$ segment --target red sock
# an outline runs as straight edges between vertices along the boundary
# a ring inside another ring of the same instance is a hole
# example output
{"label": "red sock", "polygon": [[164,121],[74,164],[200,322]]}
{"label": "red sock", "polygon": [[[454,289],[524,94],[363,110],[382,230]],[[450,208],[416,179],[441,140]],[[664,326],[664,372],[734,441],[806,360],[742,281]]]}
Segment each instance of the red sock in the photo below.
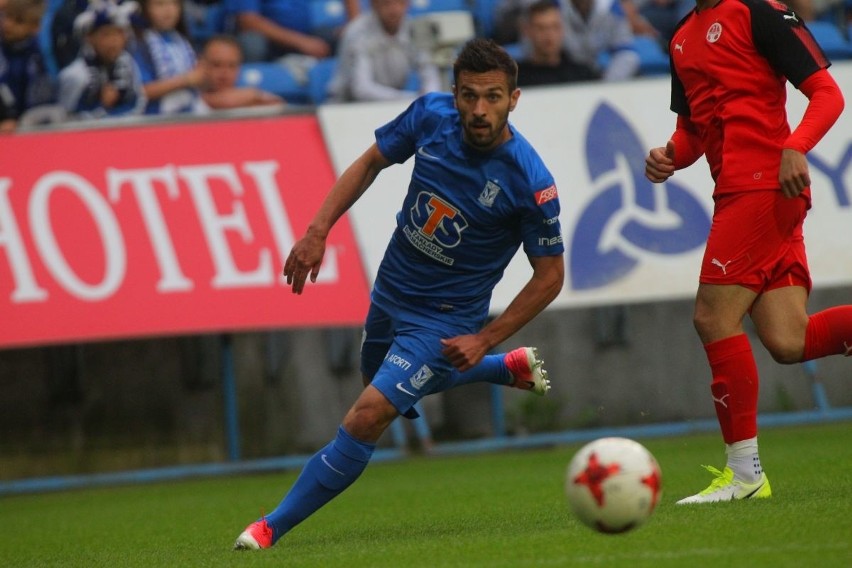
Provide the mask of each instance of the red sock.
{"label": "red sock", "polygon": [[725,442],[729,444],[756,437],[757,431],[758,374],[756,365],[749,341],[745,333],[710,343],[704,346],[713,377],[711,387],[717,416]]}
{"label": "red sock", "polygon": [[810,316],[806,332],[803,361],[811,360],[831,355],[842,354],[846,356],[852,356],[852,305],[833,307]]}

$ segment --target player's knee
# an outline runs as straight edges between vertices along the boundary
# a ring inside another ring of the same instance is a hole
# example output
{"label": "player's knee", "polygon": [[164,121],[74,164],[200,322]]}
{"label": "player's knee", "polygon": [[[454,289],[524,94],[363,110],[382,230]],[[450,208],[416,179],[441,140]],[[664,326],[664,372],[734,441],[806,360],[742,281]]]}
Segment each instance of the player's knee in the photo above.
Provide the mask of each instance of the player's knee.
{"label": "player's knee", "polygon": [[804,349],[804,342],[798,338],[778,335],[770,335],[760,338],[763,344],[775,361],[781,364],[792,364],[801,362]]}
{"label": "player's knee", "polygon": [[385,399],[362,397],[357,401],[344,418],[343,425],[347,432],[357,439],[370,442],[376,441],[384,430],[388,427],[390,423],[398,414],[395,408]]}

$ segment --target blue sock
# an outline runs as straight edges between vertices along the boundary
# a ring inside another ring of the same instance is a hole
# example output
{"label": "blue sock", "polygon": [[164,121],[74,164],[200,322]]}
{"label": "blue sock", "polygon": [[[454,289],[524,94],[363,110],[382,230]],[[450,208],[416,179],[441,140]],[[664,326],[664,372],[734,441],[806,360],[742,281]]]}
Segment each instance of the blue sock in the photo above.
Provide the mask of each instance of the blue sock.
{"label": "blue sock", "polygon": [[357,479],[364,470],[372,455],[375,445],[360,441],[349,435],[340,425],[336,438],[312,457],[305,466],[293,486],[275,510],[265,517],[268,523],[273,529],[273,543],[279,538],[343,491]]}
{"label": "blue sock", "polygon": [[487,382],[502,385],[508,385],[512,383],[514,379],[504,361],[505,354],[496,354],[492,355],[486,355],[480,363],[471,369],[463,373],[459,373],[456,385],[468,384],[478,382]]}

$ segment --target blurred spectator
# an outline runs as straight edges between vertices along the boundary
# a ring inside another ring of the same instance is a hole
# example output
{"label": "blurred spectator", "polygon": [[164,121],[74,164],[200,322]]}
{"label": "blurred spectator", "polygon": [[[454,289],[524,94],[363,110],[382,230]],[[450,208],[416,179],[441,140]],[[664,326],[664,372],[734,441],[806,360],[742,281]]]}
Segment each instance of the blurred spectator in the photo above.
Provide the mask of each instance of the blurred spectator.
{"label": "blurred spectator", "polygon": [[[250,62],[269,61],[288,54],[300,54],[318,58],[328,57],[333,51],[331,39],[320,37],[314,33],[311,19],[310,0],[225,0],[228,13],[235,15],[236,29],[245,59]],[[350,21],[358,15],[360,10],[360,0],[343,0]]]}
{"label": "blurred spectator", "polygon": [[621,0],[622,6],[626,16],[630,22],[633,33],[637,35],[646,35],[659,38],[662,44],[667,45],[672,36],[677,25],[695,6],[694,0]]}
{"label": "blurred spectator", "polygon": [[138,29],[131,52],[139,68],[147,101],[146,114],[173,114],[206,112],[207,108],[202,100],[199,88],[204,77],[204,73],[199,64],[193,47],[188,37],[181,0],[141,0],[142,26]]}
{"label": "blurred spectator", "polygon": [[[639,56],[631,47],[634,37],[631,24],[624,11],[621,0],[553,0],[559,3],[565,25],[565,50],[574,61],[596,70],[604,80],[623,80],[637,75],[640,63]],[[521,39],[519,34],[520,26],[519,14],[536,0],[501,0],[496,10],[495,39],[503,43],[513,43]],[[514,35],[510,32],[513,26],[515,31]]]}
{"label": "blurred spectator", "polygon": [[130,27],[130,15],[139,8],[132,0],[119,5],[107,0],[92,0],[87,9],[75,20],[75,28],[84,40],[77,58],[59,73],[59,101],[68,113],[79,118],[93,118],[137,114],[144,112],[145,98],[138,68],[130,54],[126,51]]}
{"label": "blurred spectator", "polygon": [[204,101],[210,109],[227,109],[265,105],[284,105],[285,101],[277,95],[252,87],[238,87],[237,83],[242,62],[242,54],[239,44],[233,37],[225,35],[218,35],[211,38],[206,42],[200,55],[200,59],[205,76],[201,93]]}
{"label": "blurred spectator", "polygon": [[[330,99],[336,101],[373,101],[412,98],[419,93],[442,90],[439,69],[431,62],[431,54],[414,45],[408,16],[409,0],[371,0],[371,10],[359,16],[345,27],[340,43],[339,64],[329,86]],[[416,73],[419,80],[419,91],[408,88],[412,73]]]}
{"label": "blurred spectator", "polygon": [[565,31],[561,11],[558,4],[552,0],[539,0],[527,8],[521,23],[522,34],[525,39],[525,55],[518,60],[518,86],[555,84],[600,79],[600,74],[590,67],[573,61],[564,48]]}
{"label": "blurred spectator", "polygon": [[61,70],[75,60],[79,54],[82,37],[75,30],[74,23],[77,17],[85,11],[88,5],[88,0],[59,0],[60,4],[53,14],[51,21],[44,23],[50,26],[50,47],[57,69]]}
{"label": "blurred spectator", "polygon": [[566,49],[575,61],[585,64],[600,71],[603,79],[607,81],[623,80],[636,76],[640,63],[639,56],[631,47],[634,37],[629,23],[618,0],[566,0],[563,5],[563,13],[566,24]]}
{"label": "blurred spectator", "polygon": [[21,116],[28,110],[54,101],[55,93],[54,85],[47,71],[39,48],[37,35],[45,8],[43,0],[0,0],[0,124],[0,131],[9,132],[13,130]]}

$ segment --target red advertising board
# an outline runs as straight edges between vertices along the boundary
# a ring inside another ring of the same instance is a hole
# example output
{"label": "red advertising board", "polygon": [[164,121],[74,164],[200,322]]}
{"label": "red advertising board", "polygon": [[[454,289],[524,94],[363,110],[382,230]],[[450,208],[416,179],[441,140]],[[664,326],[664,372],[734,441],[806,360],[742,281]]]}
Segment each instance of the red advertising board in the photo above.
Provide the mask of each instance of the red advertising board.
{"label": "red advertising board", "polygon": [[368,305],[367,279],[348,218],[342,218],[330,235],[324,264],[317,284],[308,283],[303,296],[292,295],[280,273],[294,240],[301,236],[335,178],[315,116],[292,116],[261,119],[8,136],[0,138],[0,347],[156,335],[316,325],[361,323]]}

